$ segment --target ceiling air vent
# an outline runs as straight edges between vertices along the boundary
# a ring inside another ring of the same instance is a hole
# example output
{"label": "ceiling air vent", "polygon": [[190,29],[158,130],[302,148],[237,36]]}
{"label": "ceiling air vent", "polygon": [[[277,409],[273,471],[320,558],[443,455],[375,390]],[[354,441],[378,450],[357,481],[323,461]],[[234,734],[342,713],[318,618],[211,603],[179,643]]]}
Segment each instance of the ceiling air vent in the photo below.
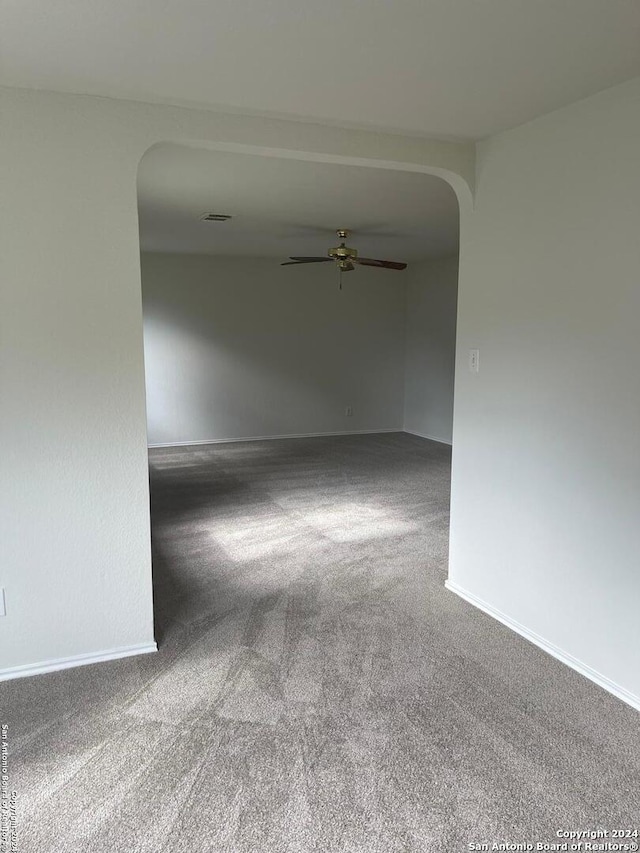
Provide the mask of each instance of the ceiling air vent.
{"label": "ceiling air vent", "polygon": [[204,213],[200,218],[201,221],[207,221],[224,222],[229,220],[233,217],[230,215],[210,213]]}

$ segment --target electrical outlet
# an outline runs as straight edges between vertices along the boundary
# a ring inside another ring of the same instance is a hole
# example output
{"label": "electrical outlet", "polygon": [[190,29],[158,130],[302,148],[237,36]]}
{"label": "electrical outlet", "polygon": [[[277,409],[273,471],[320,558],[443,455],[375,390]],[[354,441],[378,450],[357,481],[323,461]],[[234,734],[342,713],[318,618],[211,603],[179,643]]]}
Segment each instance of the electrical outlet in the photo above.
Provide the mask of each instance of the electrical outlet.
{"label": "electrical outlet", "polygon": [[0,588],[0,617],[6,616],[5,592],[4,588]]}
{"label": "electrical outlet", "polygon": [[345,416],[350,417],[354,416],[353,415],[353,407],[351,406],[347,406],[345,409]]}

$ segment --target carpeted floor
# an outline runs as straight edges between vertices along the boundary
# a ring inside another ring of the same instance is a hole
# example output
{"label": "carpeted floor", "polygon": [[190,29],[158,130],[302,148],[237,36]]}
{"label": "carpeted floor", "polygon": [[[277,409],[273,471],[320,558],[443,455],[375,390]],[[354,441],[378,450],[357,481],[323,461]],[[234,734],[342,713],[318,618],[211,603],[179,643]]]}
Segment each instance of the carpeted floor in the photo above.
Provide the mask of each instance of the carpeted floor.
{"label": "carpeted floor", "polygon": [[11,784],[18,789],[19,853],[113,853],[307,853],[311,851],[354,853],[458,853],[473,843],[557,841],[556,830],[636,828],[640,822],[640,719],[637,713],[445,590],[450,454],[448,447],[400,433],[216,445],[151,451],[154,576],[160,653],[2,684],[2,721],[11,724]]}

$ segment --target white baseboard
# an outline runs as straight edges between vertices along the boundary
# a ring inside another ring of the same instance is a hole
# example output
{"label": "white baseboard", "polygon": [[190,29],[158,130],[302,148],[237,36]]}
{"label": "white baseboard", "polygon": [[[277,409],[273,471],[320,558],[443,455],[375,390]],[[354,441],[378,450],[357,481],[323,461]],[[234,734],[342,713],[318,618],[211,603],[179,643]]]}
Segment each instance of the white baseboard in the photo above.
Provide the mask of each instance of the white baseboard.
{"label": "white baseboard", "polygon": [[157,652],[157,644],[153,643],[117,648],[109,651],[85,654],[65,658],[53,659],[39,663],[7,668],[0,671],[0,681],[4,681],[37,675],[85,665],[125,658],[131,656]]}
{"label": "white baseboard", "polygon": [[403,432],[403,428],[393,428],[358,430],[327,432],[318,432],[294,434],[283,434],[220,439],[210,439],[151,444],[148,445],[149,448],[163,448],[204,445],[223,443],[243,442],[286,439],[339,436],[370,434]]}
{"label": "white baseboard", "polygon": [[447,445],[452,447],[452,442],[430,435],[411,430],[405,428],[402,432],[412,435]]}
{"label": "white baseboard", "polygon": [[640,696],[635,695],[545,639],[459,586],[454,581],[446,580],[445,587],[469,603],[503,624],[527,640],[635,709],[640,711]]}

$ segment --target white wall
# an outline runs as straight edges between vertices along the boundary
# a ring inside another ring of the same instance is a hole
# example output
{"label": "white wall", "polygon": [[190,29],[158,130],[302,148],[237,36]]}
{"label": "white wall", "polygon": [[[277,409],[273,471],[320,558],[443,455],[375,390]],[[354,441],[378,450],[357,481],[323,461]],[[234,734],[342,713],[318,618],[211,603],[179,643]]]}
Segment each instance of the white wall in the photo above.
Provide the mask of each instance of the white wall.
{"label": "white wall", "polygon": [[[535,635],[559,654],[571,657],[602,676],[603,682],[640,707],[640,452],[640,158],[640,78],[486,141],[478,147],[476,208],[464,221],[461,238],[456,393],[454,424],[450,583]],[[480,348],[480,373],[471,375],[467,366],[468,348]]]}
{"label": "white wall", "polygon": [[456,321],[458,278],[458,258],[454,257],[418,263],[410,266],[407,270],[405,393],[404,410],[404,430],[415,434],[448,443],[452,440]]}
{"label": "white wall", "polygon": [[0,448],[0,585],[6,589],[7,615],[0,618],[0,679],[40,666],[56,666],[59,659],[81,663],[83,655],[116,654],[153,643],[145,405],[136,183],[137,166],[146,149],[161,141],[183,142],[228,150],[425,172],[447,177],[467,204],[473,175],[473,146],[301,123],[91,97],[1,88],[0,171],[0,290]]}
{"label": "white wall", "polygon": [[[149,444],[345,431],[403,429],[405,287],[404,274],[361,268],[343,276],[343,290],[338,290],[337,273],[329,264],[282,268],[276,258],[248,258],[156,253],[142,255],[142,273],[148,431]],[[354,409],[351,417],[344,416],[347,405]]]}

